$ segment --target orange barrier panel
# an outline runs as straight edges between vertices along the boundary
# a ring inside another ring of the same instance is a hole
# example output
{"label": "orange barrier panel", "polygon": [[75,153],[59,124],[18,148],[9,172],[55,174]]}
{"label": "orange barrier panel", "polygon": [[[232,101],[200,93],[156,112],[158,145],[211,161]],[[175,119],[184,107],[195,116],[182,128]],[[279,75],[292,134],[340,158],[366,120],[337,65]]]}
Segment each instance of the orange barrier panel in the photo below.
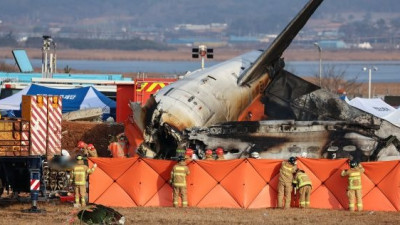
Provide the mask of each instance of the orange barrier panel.
{"label": "orange barrier panel", "polygon": [[130,156],[136,156],[136,150],[144,140],[143,136],[143,132],[137,127],[137,125],[132,122],[131,119],[126,119],[128,120],[124,121],[124,127],[125,127],[124,131],[125,135],[128,139],[129,144],[129,148],[128,152]]}
{"label": "orange barrier panel", "polygon": [[[253,159],[238,159],[236,160],[212,161],[192,161],[188,166],[191,172],[187,179],[188,189],[188,198],[189,206],[202,207],[251,208],[262,208],[277,207],[277,189],[281,160]],[[89,202],[118,207],[153,206],[172,206],[172,189],[168,182],[170,178],[170,172],[176,161],[158,160],[133,157],[135,158],[90,158],[89,164],[97,163],[99,168],[90,176],[89,195]],[[338,209],[348,209],[348,202],[346,193],[347,179],[340,176],[341,171],[348,168],[346,159],[335,160],[298,158],[298,167],[306,171],[312,181],[313,185],[311,196],[311,208]],[[386,162],[378,162],[362,163],[365,169],[365,173],[362,177],[364,210],[400,211],[400,161],[388,161]]]}

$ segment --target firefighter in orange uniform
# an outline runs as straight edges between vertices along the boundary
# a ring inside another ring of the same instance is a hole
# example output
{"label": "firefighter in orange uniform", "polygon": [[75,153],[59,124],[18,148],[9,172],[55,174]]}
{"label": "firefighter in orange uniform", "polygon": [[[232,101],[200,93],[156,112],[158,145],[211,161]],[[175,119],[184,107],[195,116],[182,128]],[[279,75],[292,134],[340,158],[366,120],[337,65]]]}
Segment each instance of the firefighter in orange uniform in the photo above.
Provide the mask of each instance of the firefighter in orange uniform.
{"label": "firefighter in orange uniform", "polygon": [[309,208],[310,202],[310,196],[312,187],[312,183],[311,180],[305,172],[304,170],[297,170],[293,183],[295,186],[295,190],[297,189],[299,193],[300,197],[299,204],[301,209],[302,208]]}
{"label": "firefighter in orange uniform", "polygon": [[225,158],[224,157],[224,153],[222,148],[217,148],[216,151],[217,156],[216,160],[224,160]]}
{"label": "firefighter in orange uniform", "polygon": [[206,156],[205,160],[214,160],[213,155],[211,154],[213,154],[211,149],[207,149],[205,153],[205,158]]}
{"label": "firefighter in orange uniform", "polygon": [[187,196],[186,176],[190,174],[190,172],[185,162],[184,157],[180,156],[178,158],[178,162],[173,168],[171,172],[171,177],[169,183],[172,184],[173,188],[173,206],[178,208],[179,204],[179,196],[181,197],[182,203],[182,207],[188,207]]}
{"label": "firefighter in orange uniform", "polygon": [[85,201],[86,193],[86,181],[89,174],[93,173],[95,169],[97,166],[97,164],[94,164],[92,168],[90,168],[84,164],[83,157],[79,155],[78,155],[76,159],[77,159],[77,165],[75,165],[71,173],[71,178],[70,178],[73,183],[75,187],[74,189],[75,191],[75,207],[85,206],[86,204],[86,199]]}
{"label": "firefighter in orange uniform", "polygon": [[185,161],[187,165],[189,163],[192,162],[193,152],[193,150],[189,148],[187,148],[185,154]]}
{"label": "firefighter in orange uniform", "polygon": [[98,157],[98,155],[97,151],[94,146],[93,144],[88,144],[87,147],[88,151],[88,155],[91,157]]}
{"label": "firefighter in orange uniform", "polygon": [[355,206],[354,202],[356,199],[358,212],[363,210],[362,193],[362,188],[361,177],[365,170],[364,169],[360,163],[359,165],[357,161],[352,160],[349,164],[350,164],[350,169],[343,170],[341,173],[341,177],[348,176],[348,185],[347,194],[349,202],[349,208],[350,212],[355,210]]}
{"label": "firefighter in orange uniform", "polygon": [[[296,158],[294,157],[290,157],[288,161],[284,161],[281,166],[278,187],[278,207],[280,208],[284,207],[285,209],[290,208],[292,189],[293,175],[297,169],[296,162]],[[283,201],[285,197],[285,205],[283,205]]]}
{"label": "firefighter in orange uniform", "polygon": [[123,150],[124,154],[124,155],[128,157],[129,151],[129,142],[127,138],[123,132],[122,134],[118,135],[118,142]]}
{"label": "firefighter in orange uniform", "polygon": [[112,157],[115,158],[125,158],[124,151],[124,150],[119,143],[120,142],[111,142],[108,147],[108,149],[110,152]]}

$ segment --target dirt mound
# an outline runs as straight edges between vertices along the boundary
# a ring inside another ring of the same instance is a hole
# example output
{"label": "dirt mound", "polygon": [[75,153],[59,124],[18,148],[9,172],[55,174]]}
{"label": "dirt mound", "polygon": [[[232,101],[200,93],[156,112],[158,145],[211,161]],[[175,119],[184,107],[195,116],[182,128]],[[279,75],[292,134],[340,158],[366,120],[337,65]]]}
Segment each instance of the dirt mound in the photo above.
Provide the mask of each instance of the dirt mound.
{"label": "dirt mound", "polygon": [[97,150],[100,157],[102,156],[105,157],[109,155],[107,148],[109,144],[109,134],[114,136],[120,133],[124,132],[124,128],[123,124],[119,123],[88,122],[80,122],[62,121],[62,149],[65,149],[71,152],[73,152],[76,145],[81,140],[87,143],[93,144]]}

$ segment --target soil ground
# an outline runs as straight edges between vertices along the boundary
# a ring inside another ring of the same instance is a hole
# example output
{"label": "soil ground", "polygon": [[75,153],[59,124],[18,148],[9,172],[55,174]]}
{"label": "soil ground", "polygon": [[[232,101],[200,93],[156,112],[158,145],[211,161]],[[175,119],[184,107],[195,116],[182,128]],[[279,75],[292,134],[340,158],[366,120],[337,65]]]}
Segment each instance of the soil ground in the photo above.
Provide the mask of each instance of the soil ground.
{"label": "soil ground", "polygon": [[109,156],[109,152],[107,149],[110,139],[109,135],[115,136],[120,133],[124,132],[124,128],[123,124],[117,123],[88,122],[74,122],[62,121],[62,148],[70,151],[71,154],[74,151],[78,141],[83,141],[86,143],[90,143],[94,145],[100,157],[105,157]]}
{"label": "soil ground", "polygon": [[[201,208],[143,207],[137,207],[135,208],[113,208],[126,217],[126,224],[141,224],[145,225],[160,224],[166,225],[173,224],[244,224],[284,224],[288,225],[315,224],[337,224],[344,225],[349,224],[353,225],[376,224],[400,224],[400,213],[396,212],[377,212],[373,211],[351,212],[339,210],[308,209],[304,210],[296,208],[287,210],[275,209],[241,209]],[[62,203],[55,201],[56,202],[40,203],[38,205],[40,209],[45,209],[47,213],[35,214],[22,213],[21,210],[31,208],[29,203],[24,204],[20,203],[8,204],[0,204],[0,213],[1,215],[0,224],[18,224],[23,225],[27,224],[31,225],[48,224],[79,224],[78,219],[73,223],[68,222],[73,218],[77,217],[72,214],[78,210],[72,207],[72,203]]]}

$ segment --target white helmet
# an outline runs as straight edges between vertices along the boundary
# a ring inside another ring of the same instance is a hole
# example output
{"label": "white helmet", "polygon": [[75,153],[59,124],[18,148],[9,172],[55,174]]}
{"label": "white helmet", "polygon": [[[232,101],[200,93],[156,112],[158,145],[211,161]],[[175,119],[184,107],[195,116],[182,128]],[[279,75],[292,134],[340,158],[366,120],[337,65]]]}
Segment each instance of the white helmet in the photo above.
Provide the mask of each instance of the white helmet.
{"label": "white helmet", "polygon": [[70,158],[70,155],[68,151],[64,149],[62,149],[61,154],[63,157]]}
{"label": "white helmet", "polygon": [[260,157],[259,153],[257,152],[252,152],[251,155],[252,158],[259,159]]}

